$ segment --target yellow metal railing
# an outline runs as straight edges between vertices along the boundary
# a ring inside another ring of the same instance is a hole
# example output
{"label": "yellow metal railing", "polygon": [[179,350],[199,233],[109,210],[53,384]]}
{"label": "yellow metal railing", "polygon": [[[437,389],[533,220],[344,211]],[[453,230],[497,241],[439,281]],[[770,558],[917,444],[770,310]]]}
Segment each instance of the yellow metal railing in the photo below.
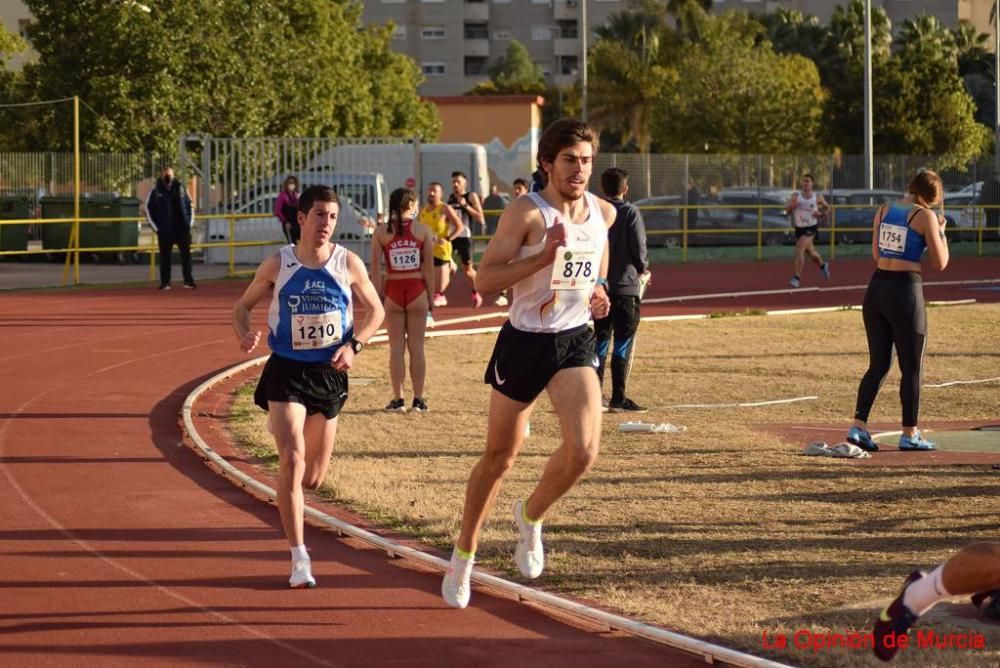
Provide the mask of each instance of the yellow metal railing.
{"label": "yellow metal railing", "polygon": [[[764,211],[782,211],[781,205],[724,204],[679,205],[640,206],[643,212],[662,211],[678,212],[679,229],[647,230],[648,237],[679,237],[683,263],[687,262],[691,235],[716,235],[725,234],[756,235],[756,259],[763,260],[763,249],[768,239],[780,234],[783,240],[793,233],[793,227],[764,227]],[[0,251],[0,257],[67,253],[63,275],[63,285],[67,283],[69,271],[72,266],[75,283],[79,283],[80,253],[143,253],[149,255],[149,279],[156,280],[156,261],[159,251],[155,243],[130,246],[84,247],[80,245],[80,227],[84,225],[114,223],[141,223],[146,219],[139,217],[98,218],[14,219],[0,221],[0,239],[5,226],[22,225],[71,224],[67,247]],[[259,219],[267,215],[260,213],[242,214],[207,214],[194,216],[196,220],[228,220],[228,240],[215,242],[205,241],[191,244],[192,250],[223,247],[228,248],[228,272],[230,276],[248,273],[236,271],[235,252],[237,248],[267,246],[285,242],[278,238],[268,241],[237,241],[237,221],[243,219]],[[756,211],[755,225],[739,227],[717,228],[690,227],[689,212],[709,209]],[[870,234],[872,230],[870,223],[863,226],[842,226],[838,224],[838,210],[873,209],[872,205],[832,205],[826,221],[820,221],[821,229],[829,233],[829,254],[831,259],[836,258],[837,236],[847,234]],[[962,207],[963,211],[972,211],[974,226],[948,225],[949,233],[975,232],[977,245],[977,255],[983,255],[984,235],[989,232],[1000,232],[1000,226],[992,227],[986,225],[986,210],[1000,209],[1000,205],[968,205]],[[489,236],[475,235],[475,240],[489,240]]]}
{"label": "yellow metal railing", "polygon": [[[105,253],[128,253],[147,254],[149,258],[149,280],[156,280],[156,265],[159,249],[152,236],[153,243],[128,246],[81,246],[79,232],[81,225],[117,223],[144,223],[144,217],[96,217],[89,218],[10,219],[0,221],[0,239],[3,239],[3,226],[62,224],[71,226],[67,246],[63,248],[46,248],[0,251],[0,257],[58,254],[66,254],[62,284],[67,284],[69,270],[73,267],[74,283],[79,284],[80,254]],[[236,221],[242,219],[260,219],[268,215],[260,213],[242,214],[214,214],[196,215],[194,220],[228,220],[228,237],[227,241],[191,243],[191,250],[225,247],[229,249],[228,266],[228,275],[232,276],[244,273],[235,271],[235,252],[236,248],[267,246],[286,242],[283,238],[266,241],[237,241],[236,236]]]}

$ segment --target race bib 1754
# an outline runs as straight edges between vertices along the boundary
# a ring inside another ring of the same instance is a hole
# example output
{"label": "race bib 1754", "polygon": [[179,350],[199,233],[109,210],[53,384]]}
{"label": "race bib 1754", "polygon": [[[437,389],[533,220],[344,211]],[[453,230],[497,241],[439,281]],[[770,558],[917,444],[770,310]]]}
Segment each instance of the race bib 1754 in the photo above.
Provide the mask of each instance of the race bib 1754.
{"label": "race bib 1754", "polygon": [[905,247],[908,230],[908,228],[896,225],[890,225],[883,222],[880,226],[879,239],[878,245],[881,250],[892,252],[902,253]]}

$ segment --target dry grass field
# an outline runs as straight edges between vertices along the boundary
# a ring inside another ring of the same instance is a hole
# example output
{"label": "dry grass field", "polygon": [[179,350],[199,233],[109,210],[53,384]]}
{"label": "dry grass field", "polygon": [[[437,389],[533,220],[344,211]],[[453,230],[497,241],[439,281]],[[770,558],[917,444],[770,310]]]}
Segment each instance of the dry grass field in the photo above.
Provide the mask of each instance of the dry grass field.
{"label": "dry grass field", "polygon": [[[724,317],[698,321],[642,324],[629,394],[652,408],[642,419],[688,426],[682,434],[622,434],[617,426],[630,417],[612,414],[605,416],[601,456],[589,476],[546,517],[547,568],[537,587],[600,601],[635,618],[804,667],[877,665],[868,650],[794,648],[797,630],[817,634],[863,632],[913,568],[929,568],[972,540],[1000,540],[1000,472],[987,466],[883,467],[830,459],[799,456],[810,432],[797,442],[783,441],[766,428],[768,424],[847,425],[867,356],[859,311],[811,315]],[[483,446],[488,391],[481,379],[494,335],[429,340],[428,414],[384,414],[380,409],[390,399],[386,349],[370,348],[359,359],[325,492],[337,501],[441,549],[449,549],[458,525],[466,479]],[[925,383],[1000,376],[1000,304],[930,308]],[[520,581],[512,559],[515,534],[509,515],[511,500],[529,493],[548,456],[558,444],[558,425],[544,397],[531,418],[531,437],[503,489],[478,553],[483,566]],[[978,622],[968,604],[940,604],[918,627],[938,632],[985,633],[986,650],[909,649],[897,658],[897,666],[1000,666],[1000,626]],[[1000,419],[1000,383],[924,389],[921,421]],[[262,412],[253,407],[244,387],[234,408],[233,427],[241,443],[264,461],[275,461]],[[673,404],[743,402],[817,394],[818,401],[740,409],[668,409]],[[893,370],[876,404],[871,421],[895,423],[899,420],[898,371]],[[762,642],[765,632],[771,645],[779,634],[788,635],[789,649],[765,649]]]}

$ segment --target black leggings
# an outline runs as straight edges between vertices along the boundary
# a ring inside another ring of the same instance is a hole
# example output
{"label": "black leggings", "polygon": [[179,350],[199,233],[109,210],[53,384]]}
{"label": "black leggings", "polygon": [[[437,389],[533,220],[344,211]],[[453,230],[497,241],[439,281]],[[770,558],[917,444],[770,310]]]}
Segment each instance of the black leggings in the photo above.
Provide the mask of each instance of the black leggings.
{"label": "black leggings", "polygon": [[921,276],[916,272],[875,270],[865,295],[863,305],[863,316],[869,351],[869,366],[860,383],[856,404],[855,419],[867,422],[874,401],[891,366],[894,346],[901,372],[900,395],[904,427],[915,427],[918,423],[922,363],[927,333],[926,307],[923,299]]}
{"label": "black leggings", "polygon": [[[611,368],[612,374],[612,390],[611,399],[612,403],[619,403],[625,399],[626,385],[631,364],[635,336],[640,320],[640,301],[637,296],[621,295],[610,295],[611,306],[608,316],[594,321],[598,364],[598,377],[603,381],[606,358],[609,350],[612,354]],[[610,346],[613,332],[614,338],[614,347]]]}

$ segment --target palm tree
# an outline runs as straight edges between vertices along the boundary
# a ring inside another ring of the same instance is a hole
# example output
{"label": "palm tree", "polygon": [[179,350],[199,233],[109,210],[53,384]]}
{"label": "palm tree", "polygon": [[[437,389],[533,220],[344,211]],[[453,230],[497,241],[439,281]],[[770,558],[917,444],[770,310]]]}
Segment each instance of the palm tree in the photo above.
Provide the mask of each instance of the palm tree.
{"label": "palm tree", "polygon": [[943,57],[949,59],[957,59],[957,53],[953,33],[945,28],[936,17],[928,14],[922,14],[913,19],[907,19],[903,21],[900,31],[895,41],[896,46],[902,51],[909,51],[927,57],[935,59]]}

